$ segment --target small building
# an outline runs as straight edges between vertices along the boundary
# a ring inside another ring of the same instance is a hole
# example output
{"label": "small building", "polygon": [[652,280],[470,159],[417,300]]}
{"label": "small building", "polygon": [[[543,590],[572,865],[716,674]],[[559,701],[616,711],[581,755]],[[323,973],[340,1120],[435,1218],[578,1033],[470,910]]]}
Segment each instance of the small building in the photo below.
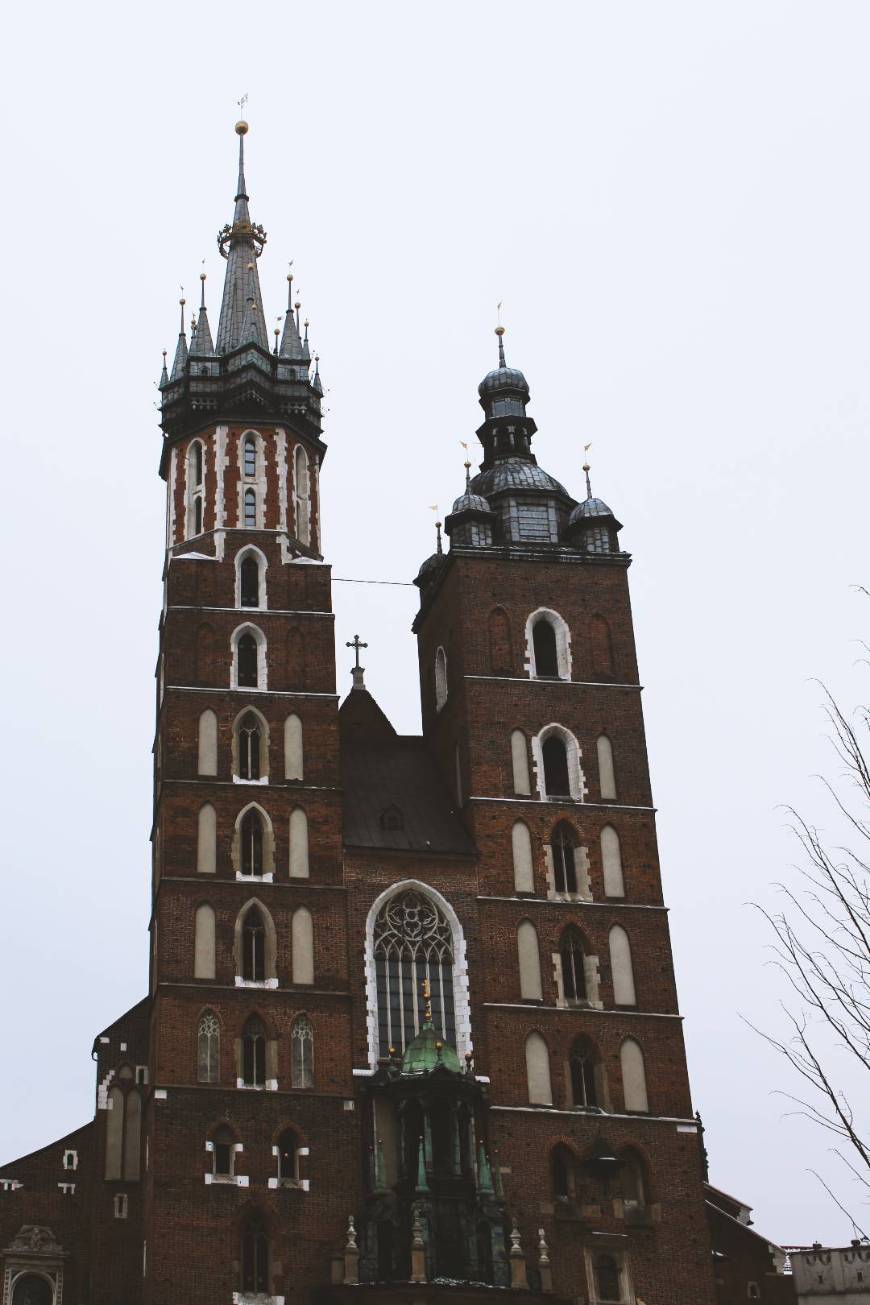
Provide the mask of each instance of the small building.
{"label": "small building", "polygon": [[797,1301],[820,1305],[866,1305],[870,1300],[870,1243],[855,1239],[845,1248],[825,1248],[818,1242],[807,1248],[792,1248],[789,1253]]}

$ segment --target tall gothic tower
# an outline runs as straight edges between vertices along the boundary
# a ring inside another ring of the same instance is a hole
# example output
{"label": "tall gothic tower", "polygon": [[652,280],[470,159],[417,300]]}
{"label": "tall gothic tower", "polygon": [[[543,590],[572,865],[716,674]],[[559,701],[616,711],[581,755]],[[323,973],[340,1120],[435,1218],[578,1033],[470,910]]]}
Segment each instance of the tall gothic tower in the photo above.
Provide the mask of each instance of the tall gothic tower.
{"label": "tall gothic tower", "polygon": [[245,123],[239,123],[239,173],[233,220],[218,236],[227,265],[217,336],[212,338],[204,290],[188,341],[183,314],[173,367],[161,377],[167,517],[157,696],[149,995],[96,1037],[96,1118],[75,1133],[0,1169],[1,1305],[262,1305],[424,1302],[448,1295],[467,1305],[504,1290],[519,1305],[541,1295],[593,1305],[712,1305],[699,1135],[692,1113],[660,878],[620,523],[590,489],[579,503],[536,463],[526,378],[506,365],[500,328],[498,366],[480,383],[482,463],[445,522],[450,542],[420,567],[417,621],[424,735],[400,737],[366,689],[362,667],[339,710],[329,572],[320,547],[321,386],[290,290],[283,331],[268,340],[257,266],[267,235],[250,217],[244,167]]}

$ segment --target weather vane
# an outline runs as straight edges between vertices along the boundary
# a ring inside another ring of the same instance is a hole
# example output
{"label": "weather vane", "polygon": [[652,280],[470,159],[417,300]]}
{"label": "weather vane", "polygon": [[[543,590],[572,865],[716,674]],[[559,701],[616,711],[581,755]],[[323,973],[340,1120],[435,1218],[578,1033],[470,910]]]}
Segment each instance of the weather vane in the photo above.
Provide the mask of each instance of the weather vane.
{"label": "weather vane", "polygon": [[247,93],[244,93],[237,102],[239,109],[240,120],[244,118],[245,107],[249,97]]}

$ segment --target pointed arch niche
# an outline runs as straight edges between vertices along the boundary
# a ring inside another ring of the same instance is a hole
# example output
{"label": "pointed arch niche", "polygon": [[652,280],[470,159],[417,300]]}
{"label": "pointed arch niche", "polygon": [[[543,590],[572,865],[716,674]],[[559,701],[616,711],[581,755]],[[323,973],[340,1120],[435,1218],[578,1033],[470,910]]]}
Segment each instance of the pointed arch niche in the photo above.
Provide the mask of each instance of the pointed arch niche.
{"label": "pointed arch niche", "polygon": [[372,904],[366,922],[365,949],[364,961],[367,996],[367,1024],[369,1059],[369,1068],[376,1069],[380,1051],[378,1011],[378,977],[375,956],[375,930],[379,915],[390,899],[411,892],[429,900],[445,920],[451,934],[453,1003],[455,1028],[455,1048],[461,1060],[473,1050],[471,1024],[466,943],[462,927],[453,907],[436,889],[415,879],[407,879],[391,886],[380,894]]}

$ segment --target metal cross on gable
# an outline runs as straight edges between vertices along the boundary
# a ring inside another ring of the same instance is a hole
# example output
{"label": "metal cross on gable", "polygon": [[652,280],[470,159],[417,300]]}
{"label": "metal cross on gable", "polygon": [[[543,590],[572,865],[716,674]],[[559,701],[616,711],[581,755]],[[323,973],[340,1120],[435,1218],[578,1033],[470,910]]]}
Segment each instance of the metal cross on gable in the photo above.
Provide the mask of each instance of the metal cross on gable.
{"label": "metal cross on gable", "polygon": [[361,669],[360,664],[360,650],[368,647],[367,643],[360,640],[359,634],[355,634],[354,639],[346,643],[346,647],[355,649],[355,665],[354,669],[358,670]]}

